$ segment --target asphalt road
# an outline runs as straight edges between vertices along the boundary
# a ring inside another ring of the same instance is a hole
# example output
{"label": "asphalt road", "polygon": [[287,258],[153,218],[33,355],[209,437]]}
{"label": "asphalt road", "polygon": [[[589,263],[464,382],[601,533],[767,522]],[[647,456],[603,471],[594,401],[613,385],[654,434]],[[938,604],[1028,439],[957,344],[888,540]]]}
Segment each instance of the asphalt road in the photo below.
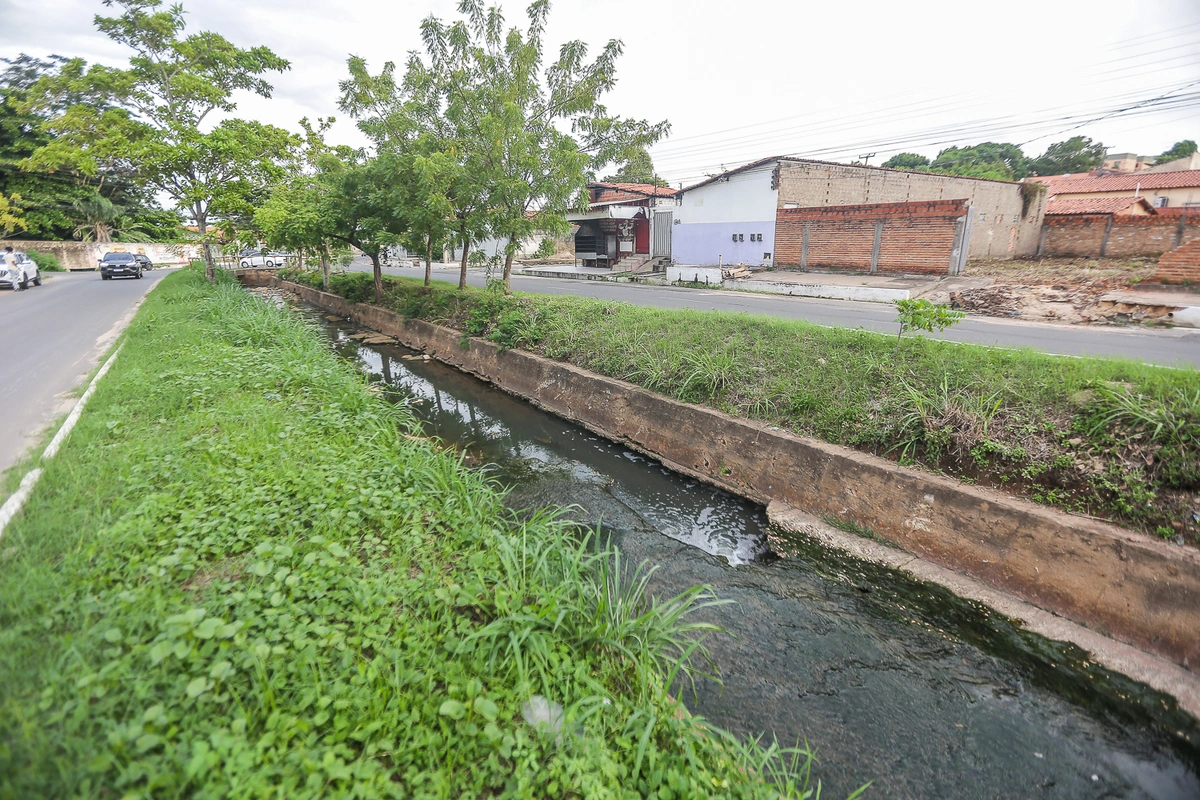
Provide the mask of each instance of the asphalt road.
{"label": "asphalt road", "polygon": [[4,333],[4,345],[0,360],[0,408],[4,409],[0,435],[0,473],[14,464],[49,422],[68,410],[75,401],[65,395],[82,383],[132,314],[137,302],[170,270],[158,269],[145,273],[144,278],[102,281],[98,272],[44,273],[42,286],[19,292],[0,290],[0,328]]}
{"label": "asphalt road", "polygon": [[[579,280],[513,276],[514,290],[538,294],[570,295],[622,301],[645,306],[738,312],[804,320],[824,325],[864,329],[893,335],[897,333],[896,312],[890,304],[777,296],[728,291]],[[1025,322],[971,315],[952,328],[934,336],[941,339],[992,346],[1033,349],[1055,354],[1123,357],[1170,366],[1200,366],[1200,329],[1141,329]],[[385,268],[385,274],[423,278],[423,268]],[[457,283],[458,269],[438,269],[435,264],[434,279]],[[467,280],[474,286],[484,286],[486,278],[482,270],[472,269]],[[361,257],[350,267],[354,270],[371,271],[370,260]]]}

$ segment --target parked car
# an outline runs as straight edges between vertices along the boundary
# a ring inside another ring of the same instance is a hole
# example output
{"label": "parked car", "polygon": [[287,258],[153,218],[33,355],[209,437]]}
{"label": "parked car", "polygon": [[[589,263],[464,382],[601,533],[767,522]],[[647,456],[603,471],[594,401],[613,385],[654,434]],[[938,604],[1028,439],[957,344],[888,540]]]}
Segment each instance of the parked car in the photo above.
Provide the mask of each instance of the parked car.
{"label": "parked car", "polygon": [[116,276],[141,278],[143,267],[134,254],[123,252],[111,252],[104,255],[99,264],[102,280],[109,280]]}
{"label": "parked car", "polygon": [[151,270],[155,267],[152,261],[146,254],[136,253],[134,256],[135,260],[140,264],[143,270]]}
{"label": "parked car", "polygon": [[[35,286],[41,286],[40,271],[36,263],[23,252],[15,251],[12,255],[16,256],[20,273],[19,285],[23,289],[28,288],[31,283]],[[6,267],[0,263],[0,287],[15,288],[9,279]],[[4,255],[1,250],[0,255]]]}
{"label": "parked car", "polygon": [[239,255],[239,264],[242,268],[257,267],[273,267],[283,264],[285,259],[278,256],[273,253],[268,253],[252,250],[243,250]]}

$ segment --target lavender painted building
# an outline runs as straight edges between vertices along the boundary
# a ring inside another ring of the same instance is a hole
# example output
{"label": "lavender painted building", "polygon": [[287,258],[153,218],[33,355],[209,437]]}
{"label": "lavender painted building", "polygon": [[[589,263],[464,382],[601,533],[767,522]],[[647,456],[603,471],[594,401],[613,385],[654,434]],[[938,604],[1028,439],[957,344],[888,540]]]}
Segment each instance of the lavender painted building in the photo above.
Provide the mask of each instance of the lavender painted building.
{"label": "lavender painted building", "polygon": [[778,158],[751,164],[688,188],[680,193],[674,212],[672,259],[677,264],[707,266],[719,264],[771,265],[774,248],[776,213],[779,198],[775,174]]}

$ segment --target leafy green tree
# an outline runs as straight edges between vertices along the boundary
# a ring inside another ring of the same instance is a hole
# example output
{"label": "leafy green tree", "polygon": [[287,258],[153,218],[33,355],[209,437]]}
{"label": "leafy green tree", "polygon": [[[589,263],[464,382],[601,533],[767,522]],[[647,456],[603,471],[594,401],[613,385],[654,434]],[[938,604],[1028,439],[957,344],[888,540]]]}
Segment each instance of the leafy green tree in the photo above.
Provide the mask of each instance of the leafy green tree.
{"label": "leafy green tree", "polygon": [[7,238],[18,230],[23,230],[27,228],[27,221],[22,215],[23,206],[21,196],[16,194],[8,195],[0,193],[0,238]]}
{"label": "leafy green tree", "polygon": [[668,183],[657,176],[652,159],[645,147],[635,146],[623,155],[620,167],[616,172],[602,179],[606,182],[646,184],[662,187],[669,187]]}
{"label": "leafy green tree", "polygon": [[1051,144],[1043,154],[1030,162],[1029,169],[1039,175],[1056,175],[1089,171],[1103,164],[1106,149],[1104,145],[1083,136],[1076,136],[1064,141]]}
{"label": "leafy green tree", "polygon": [[906,170],[923,170],[928,168],[930,164],[930,160],[926,157],[915,153],[898,153],[890,158],[882,164],[883,167]]}
{"label": "leafy green tree", "polygon": [[451,237],[454,225],[453,206],[449,196],[450,186],[456,171],[453,158],[437,149],[435,138],[428,139],[429,153],[422,153],[416,148],[408,153],[381,156],[382,167],[397,177],[388,199],[404,229],[400,241],[407,249],[422,253],[425,259],[425,286],[431,285],[433,252],[443,246]]}
{"label": "leafy green tree", "polygon": [[[115,6],[122,12],[116,17],[95,16],[96,28],[133,51],[127,70],[86,64],[76,58],[65,64],[58,75],[42,78],[32,88],[35,110],[52,111],[66,105],[46,126],[54,138],[30,157],[29,164],[42,169],[68,168],[86,175],[99,175],[121,163],[131,163],[146,184],[172,198],[195,222],[202,240],[209,279],[215,278],[209,224],[216,219],[251,216],[255,201],[263,198],[266,187],[278,180],[298,138],[284,130],[252,121],[228,119],[206,131],[202,126],[211,113],[235,111],[234,93],[245,90],[269,98],[272,88],[262,75],[286,70],[290,64],[265,47],[240,49],[218,34],[207,31],[186,35],[183,6],[162,7],[162,0],[105,0],[106,6]],[[70,104],[73,93],[93,98],[92,104]]]}
{"label": "leafy green tree", "polygon": [[[625,119],[611,115],[600,99],[615,86],[615,63],[623,48],[619,41],[611,41],[590,61],[586,44],[578,40],[565,43],[554,62],[546,65],[544,35],[550,9],[549,0],[536,0],[527,8],[527,29],[507,28],[500,8],[484,6],[483,0],[459,0],[460,19],[449,25],[432,16],[421,25],[428,63],[416,53],[410,58],[404,84],[391,92],[393,64],[373,78],[351,60],[352,79],[343,85],[343,107],[362,119],[360,127],[377,141],[377,148],[402,150],[405,143],[428,131],[440,138],[441,148],[470,180],[468,196],[490,232],[507,241],[504,272],[506,290],[510,283],[512,260],[520,241],[537,229],[565,235],[567,210],[584,204],[586,183],[597,167],[618,161],[637,147],[647,147],[667,132],[668,124]],[[448,119],[450,127],[438,127],[433,117]],[[452,191],[458,180],[447,181]]]}
{"label": "leafy green tree", "polygon": [[[157,231],[158,225],[147,225],[155,215],[162,214],[151,193],[140,184],[128,163],[114,163],[108,172],[93,178],[70,170],[45,171],[28,168],[28,160],[37,150],[51,143],[52,137],[45,127],[46,116],[29,109],[30,89],[43,77],[57,74],[69,60],[58,55],[44,59],[21,54],[11,59],[0,59],[6,66],[0,74],[0,193],[22,195],[27,228],[22,236],[34,239],[69,239],[81,221],[74,204],[99,194],[125,207],[135,226]],[[60,115],[69,105],[91,103],[91,98],[76,92],[64,94],[47,113]]]}
{"label": "leafy green tree", "polygon": [[1198,148],[1197,143],[1193,140],[1184,140],[1175,143],[1171,148],[1156,158],[1156,163],[1159,164],[1178,159],[1186,158],[1196,153]]}
{"label": "leafy green tree", "polygon": [[1027,160],[1018,145],[1006,143],[985,142],[977,145],[966,147],[952,147],[942,150],[929,166],[929,171],[958,175],[999,180],[1011,180],[1025,177],[1028,173]]}
{"label": "leafy green tree", "polygon": [[330,169],[335,173],[354,158],[354,150],[345,146],[329,146],[324,137],[335,120],[331,117],[318,120],[315,127],[305,118],[300,123],[305,132],[302,168],[288,174],[284,180],[273,187],[269,199],[255,211],[254,224],[270,246],[297,252],[302,257],[309,256],[318,260],[322,274],[322,287],[328,292],[331,260],[336,252],[345,249],[347,245],[332,238],[330,232],[338,226],[335,205],[328,202],[329,186],[323,179],[323,170]]}
{"label": "leafy green tree", "polygon": [[[466,288],[467,268],[472,244],[488,234],[487,166],[479,160],[485,151],[471,105],[473,97],[472,76],[467,67],[469,59],[464,36],[450,34],[435,20],[426,20],[422,30],[427,49],[428,63],[415,54],[411,55],[402,82],[396,83],[394,63],[386,63],[379,75],[371,75],[363,58],[349,58],[350,78],[342,82],[341,108],[360,120],[359,126],[374,142],[379,153],[397,155],[420,185],[414,191],[425,192],[428,202],[448,214],[454,238],[462,247],[458,288]],[[413,249],[427,254],[427,272],[430,272],[429,242],[407,238]],[[417,226],[426,231],[426,221],[441,229],[442,220],[427,216],[418,209]],[[413,158],[432,159],[416,172]],[[397,202],[409,204],[412,198],[396,197]],[[437,197],[428,193],[437,187]]]}

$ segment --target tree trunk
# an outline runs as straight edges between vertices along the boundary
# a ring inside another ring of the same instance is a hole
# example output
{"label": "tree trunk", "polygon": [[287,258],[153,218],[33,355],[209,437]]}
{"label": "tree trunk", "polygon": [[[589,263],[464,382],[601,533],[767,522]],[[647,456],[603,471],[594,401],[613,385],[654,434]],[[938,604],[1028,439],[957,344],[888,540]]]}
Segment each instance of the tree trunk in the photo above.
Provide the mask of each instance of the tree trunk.
{"label": "tree trunk", "polygon": [[197,225],[197,231],[202,241],[202,250],[205,263],[205,273],[206,279],[210,282],[215,282],[215,267],[210,244],[207,240],[207,229],[206,214],[198,212],[195,208],[193,210]]}
{"label": "tree trunk", "polygon": [[504,294],[511,294],[511,272],[512,264],[515,252],[516,242],[515,237],[511,237],[505,250],[505,259],[503,273]]}
{"label": "tree trunk", "polygon": [[320,252],[320,266],[322,274],[322,281],[323,291],[328,292],[329,288],[330,264],[327,250],[323,247]]}
{"label": "tree trunk", "polygon": [[459,289],[462,290],[466,288],[467,284],[467,277],[468,257],[470,250],[470,241],[464,225],[462,233],[463,250],[460,265]]}
{"label": "tree trunk", "polygon": [[424,285],[428,288],[431,284],[431,280],[432,274],[431,265],[433,246],[432,236],[428,236],[427,241],[426,266],[425,270]]}
{"label": "tree trunk", "polygon": [[376,304],[381,304],[383,291],[381,266],[378,251],[369,254],[373,265],[375,300]]}

